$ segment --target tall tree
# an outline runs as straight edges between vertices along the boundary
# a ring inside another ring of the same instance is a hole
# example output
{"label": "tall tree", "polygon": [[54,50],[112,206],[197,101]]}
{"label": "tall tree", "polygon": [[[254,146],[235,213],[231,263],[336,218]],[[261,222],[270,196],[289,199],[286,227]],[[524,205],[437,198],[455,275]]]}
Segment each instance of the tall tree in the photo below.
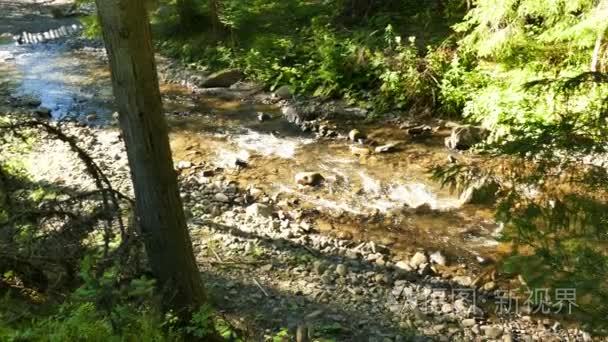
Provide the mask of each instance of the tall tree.
{"label": "tall tree", "polygon": [[152,45],[150,25],[143,0],[96,0],[104,40],[109,58],[115,99],[120,113],[120,124],[125,141],[136,199],[135,215],[142,232],[150,265],[162,292],[165,308],[173,310],[182,317],[188,318],[192,310],[206,303],[206,293],[196,264],[181,202],[168,139],[168,128],[164,118]]}
{"label": "tall tree", "polygon": [[197,9],[194,0],[176,0],[176,6],[182,30],[187,31],[193,28],[196,21],[197,15]]}

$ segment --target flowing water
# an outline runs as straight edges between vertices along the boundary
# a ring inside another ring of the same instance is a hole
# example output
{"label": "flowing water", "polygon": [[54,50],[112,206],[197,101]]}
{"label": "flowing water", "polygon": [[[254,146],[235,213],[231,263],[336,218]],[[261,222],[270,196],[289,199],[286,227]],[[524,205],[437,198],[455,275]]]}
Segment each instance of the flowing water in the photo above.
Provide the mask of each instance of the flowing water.
{"label": "flowing water", "polygon": [[[275,107],[192,94],[188,89],[173,85],[161,85],[171,131],[171,142],[175,160],[186,160],[196,163],[202,162],[227,169],[228,175],[245,187],[256,187],[279,197],[297,198],[303,208],[315,209],[318,227],[325,233],[351,237],[356,240],[372,240],[391,246],[396,251],[409,252],[417,248],[443,251],[455,258],[467,259],[477,254],[495,254],[497,243],[493,238],[498,229],[491,216],[491,208],[471,205],[462,205],[460,199],[429,179],[428,167],[445,162],[449,153],[442,145],[444,131],[425,141],[410,141],[403,130],[371,124],[359,124],[358,128],[376,141],[401,141],[399,149],[393,153],[356,156],[351,153],[351,143],[341,139],[318,139],[286,121]],[[109,123],[113,110],[109,71],[101,59],[84,52],[73,52],[58,43],[19,47],[5,44],[0,46],[0,71],[2,78],[15,83],[18,95],[32,95],[41,99],[43,106],[51,109],[54,118],[74,117],[82,120],[94,112],[93,124]],[[300,188],[294,181],[295,174],[304,171],[320,172],[327,180],[321,188]],[[247,168],[237,170],[232,167],[236,158],[248,162]],[[260,123],[257,112],[266,112],[271,118]]]}

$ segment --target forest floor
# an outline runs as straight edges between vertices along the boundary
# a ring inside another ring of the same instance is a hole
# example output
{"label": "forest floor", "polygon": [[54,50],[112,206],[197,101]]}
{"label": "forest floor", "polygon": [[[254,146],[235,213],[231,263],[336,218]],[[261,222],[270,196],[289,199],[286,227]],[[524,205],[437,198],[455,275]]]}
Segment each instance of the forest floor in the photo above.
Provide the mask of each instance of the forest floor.
{"label": "forest floor", "polygon": [[[325,221],[298,197],[287,193],[274,193],[250,181],[261,174],[236,167],[219,167],[207,158],[207,151],[190,144],[176,152],[176,161],[184,204],[189,217],[189,226],[197,259],[218,311],[255,341],[270,340],[283,330],[291,332],[306,328],[314,338],[331,338],[342,341],[403,341],[410,340],[469,341],[589,341],[591,336],[577,327],[561,320],[535,314],[533,308],[523,308],[516,312],[499,312],[505,303],[491,275],[481,273],[481,267],[471,267],[470,257],[446,258],[444,254],[422,249],[417,245],[406,253],[401,253],[392,242],[386,243],[361,235],[354,239],[352,233],[329,232]],[[101,167],[118,190],[131,195],[131,184],[125,149],[118,130],[110,118],[105,124],[90,116],[91,112],[81,108],[74,114],[82,118],[79,123],[62,123],[62,130],[74,137]],[[63,143],[41,136],[31,153],[23,157],[34,180],[74,185],[85,189],[93,185],[78,160]],[[48,6],[65,6],[67,1],[49,2],[0,0],[0,33],[39,32],[73,23],[73,19],[54,19]],[[20,115],[33,111],[13,100],[23,95],[18,83],[1,97],[2,111]],[[306,139],[306,146],[336,145],[348,151],[348,144],[334,140]],[[197,95],[181,92],[179,96],[165,96],[165,102],[190,100]],[[0,70],[8,69],[16,56],[0,55]],[[270,159],[253,160],[245,169],[264,168]],[[169,122],[180,123],[183,111],[168,111]],[[294,165],[271,164],[283,173]],[[380,158],[375,163],[398,163],[393,159]],[[180,135],[172,134],[173,147],[179,144]],[[224,101],[219,106],[233,106],[233,101]],[[249,115],[256,115],[255,109],[248,107]],[[313,197],[321,194],[304,189]],[[271,98],[270,94],[257,94],[262,98]],[[98,50],[92,59],[100,59]],[[27,46],[19,53],[28,54]],[[370,226],[375,215],[369,215]],[[397,159],[412,151],[404,151]],[[330,148],[328,154],[337,151]]]}

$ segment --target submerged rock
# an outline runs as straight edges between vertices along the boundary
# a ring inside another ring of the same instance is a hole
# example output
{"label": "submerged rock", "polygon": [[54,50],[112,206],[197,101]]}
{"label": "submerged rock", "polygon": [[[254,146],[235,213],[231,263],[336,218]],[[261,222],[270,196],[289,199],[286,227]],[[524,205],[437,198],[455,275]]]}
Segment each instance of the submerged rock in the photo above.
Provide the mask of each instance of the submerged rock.
{"label": "submerged rock", "polygon": [[321,184],[324,180],[324,178],[320,173],[316,172],[300,172],[295,175],[295,179],[296,183],[300,185],[311,186],[317,186]]}
{"label": "submerged rock", "polygon": [[46,107],[38,107],[40,108],[36,108],[33,112],[36,117],[46,119],[51,117],[51,113],[52,113],[51,109],[50,109]]}
{"label": "submerged rock", "polygon": [[91,113],[87,115],[86,116],[86,121],[90,122],[94,121],[98,119],[98,117],[96,113]]}
{"label": "submerged rock", "polygon": [[445,139],[445,146],[450,149],[462,150],[466,150],[470,148],[474,145],[481,142],[487,138],[489,131],[479,126],[468,125],[464,125],[453,128],[450,136]]}
{"label": "submerged rock", "polygon": [[234,69],[226,69],[209,75],[206,79],[199,83],[199,86],[205,88],[210,88],[219,87],[226,88],[231,86],[239,81],[244,78],[244,74],[240,70]]}

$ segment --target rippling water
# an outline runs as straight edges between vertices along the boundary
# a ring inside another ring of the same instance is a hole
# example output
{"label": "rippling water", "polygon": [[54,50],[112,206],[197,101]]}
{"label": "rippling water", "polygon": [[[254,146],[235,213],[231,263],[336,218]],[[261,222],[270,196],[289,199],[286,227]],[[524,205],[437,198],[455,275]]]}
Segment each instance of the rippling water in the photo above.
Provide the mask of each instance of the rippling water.
{"label": "rippling water", "polygon": [[[283,119],[277,108],[208,97],[194,96],[186,89],[171,85],[162,85],[164,101],[171,129],[171,141],[175,159],[209,163],[226,168],[232,168],[236,159],[246,161],[250,166],[239,171],[235,179],[243,185],[259,187],[270,193],[284,193],[299,198],[305,207],[321,209],[320,219],[327,221],[327,232],[347,231],[356,238],[388,241],[396,248],[430,247],[476,251],[494,247],[495,243],[492,234],[496,227],[489,208],[461,204],[458,196],[443,189],[429,179],[428,168],[446,160],[448,152],[443,148],[441,136],[422,142],[410,141],[405,132],[396,128],[361,124],[357,127],[375,140],[401,142],[402,148],[395,153],[360,156],[352,155],[348,141],[317,139]],[[44,44],[24,47],[0,45],[0,70],[3,78],[13,81],[18,85],[18,95],[32,95],[41,99],[42,105],[51,109],[56,119],[74,115],[82,119],[88,114],[96,113],[95,124],[108,123],[113,111],[109,72],[102,61],[85,53],[72,52],[60,45]],[[323,187],[312,189],[300,188],[294,181],[295,174],[303,171],[320,172],[327,181]],[[257,118],[259,112],[270,114],[270,119],[261,123]]]}

